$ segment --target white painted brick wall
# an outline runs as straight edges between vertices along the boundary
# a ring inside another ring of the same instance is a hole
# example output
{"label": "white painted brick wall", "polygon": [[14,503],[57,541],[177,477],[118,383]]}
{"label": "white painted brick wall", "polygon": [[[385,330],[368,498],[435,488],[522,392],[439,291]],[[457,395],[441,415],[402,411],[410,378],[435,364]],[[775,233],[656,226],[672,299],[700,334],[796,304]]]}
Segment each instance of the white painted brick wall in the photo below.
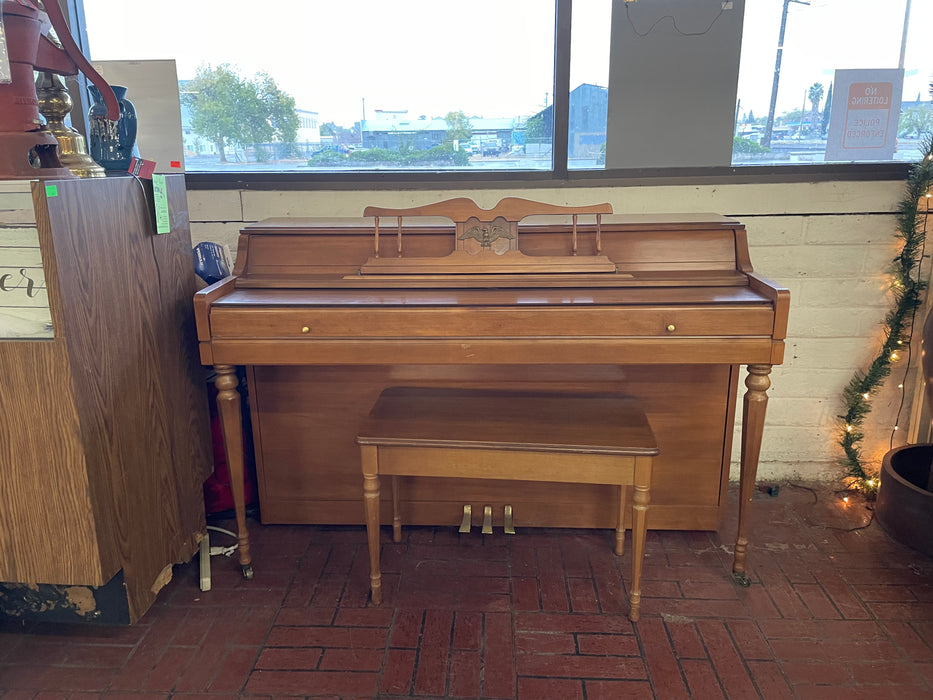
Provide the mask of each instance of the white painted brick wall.
{"label": "white painted brick wall", "polygon": [[[758,474],[764,479],[829,478],[840,475],[837,414],[843,412],[841,393],[856,369],[865,369],[881,345],[881,323],[891,303],[886,270],[899,248],[894,236],[894,211],[903,191],[903,182],[844,182],[646,186],[494,190],[376,191],[189,191],[193,240],[215,240],[236,249],[236,234],[243,223],[274,216],[359,217],[367,204],[391,207],[415,206],[457,196],[467,196],[488,208],[507,195],[560,204],[612,203],[615,213],[659,213],[714,212],[736,217],[747,226],[752,264],[756,271],[790,288],[792,295],[785,364],[773,370],[768,418]],[[907,392],[904,402],[897,386],[904,376],[903,363],[896,368],[873,403],[875,407],[867,421],[863,449],[868,466],[877,465],[891,443],[892,428],[899,409],[901,429],[895,436],[899,445],[906,438],[912,394],[917,382],[915,370],[905,384]],[[737,459],[741,424],[737,419],[733,458]],[[915,348],[913,364],[918,363],[919,353]]]}

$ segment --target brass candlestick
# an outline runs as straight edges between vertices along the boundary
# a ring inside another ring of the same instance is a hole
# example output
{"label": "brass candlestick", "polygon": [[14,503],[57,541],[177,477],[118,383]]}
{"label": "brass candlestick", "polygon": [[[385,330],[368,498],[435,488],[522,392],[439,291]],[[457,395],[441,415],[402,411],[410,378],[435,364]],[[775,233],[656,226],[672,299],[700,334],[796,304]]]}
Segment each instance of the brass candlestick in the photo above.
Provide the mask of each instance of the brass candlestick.
{"label": "brass candlestick", "polygon": [[106,177],[105,170],[90,157],[84,136],[74,129],[64,124],[64,119],[71,111],[74,103],[65,86],[64,81],[59,74],[48,72],[41,72],[36,82],[36,91],[39,103],[39,111],[46,120],[49,129],[58,141],[60,162],[78,178]]}

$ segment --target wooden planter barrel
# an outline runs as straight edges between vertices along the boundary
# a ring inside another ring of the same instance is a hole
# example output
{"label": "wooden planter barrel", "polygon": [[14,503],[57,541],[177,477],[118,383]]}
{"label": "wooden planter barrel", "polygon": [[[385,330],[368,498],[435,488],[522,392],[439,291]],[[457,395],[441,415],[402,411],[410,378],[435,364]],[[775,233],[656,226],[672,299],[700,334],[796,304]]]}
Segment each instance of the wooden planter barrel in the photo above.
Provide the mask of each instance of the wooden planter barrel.
{"label": "wooden planter barrel", "polygon": [[[903,445],[890,451],[884,456],[875,513],[880,524],[893,538],[913,548],[933,556],[933,444]],[[922,364],[928,405],[933,405],[933,310],[926,317],[922,337]]]}
{"label": "wooden planter barrel", "polygon": [[888,452],[883,459],[880,485],[875,510],[876,517],[887,533],[900,542],[929,555],[933,556],[933,493],[929,489],[933,456],[933,444],[904,445]]}

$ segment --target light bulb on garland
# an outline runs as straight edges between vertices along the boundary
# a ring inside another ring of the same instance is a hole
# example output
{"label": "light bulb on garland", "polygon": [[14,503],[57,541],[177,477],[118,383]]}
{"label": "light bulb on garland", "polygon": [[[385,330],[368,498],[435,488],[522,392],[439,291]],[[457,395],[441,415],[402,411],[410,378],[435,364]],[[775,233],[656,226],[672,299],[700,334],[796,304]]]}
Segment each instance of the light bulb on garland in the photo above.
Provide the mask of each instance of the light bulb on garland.
{"label": "light bulb on garland", "polygon": [[[892,277],[890,287],[895,302],[885,317],[882,347],[867,369],[857,371],[843,391],[845,413],[838,415],[842,428],[838,442],[844,453],[841,463],[845,468],[850,487],[859,489],[871,497],[877,492],[878,481],[869,474],[863,465],[860,444],[864,437],[861,428],[871,409],[869,399],[871,392],[879,388],[890,373],[892,364],[900,359],[900,347],[910,342],[916,310],[922,304],[922,294],[927,284],[918,276],[925,236],[925,224],[933,194],[933,134],[925,140],[923,147],[924,155],[920,162],[910,168],[904,196],[898,205],[896,237],[902,241],[901,250],[893,260],[890,272]],[[925,211],[921,212],[921,200],[925,206]],[[897,388],[903,390],[903,381]],[[900,430],[896,424],[893,431]]]}

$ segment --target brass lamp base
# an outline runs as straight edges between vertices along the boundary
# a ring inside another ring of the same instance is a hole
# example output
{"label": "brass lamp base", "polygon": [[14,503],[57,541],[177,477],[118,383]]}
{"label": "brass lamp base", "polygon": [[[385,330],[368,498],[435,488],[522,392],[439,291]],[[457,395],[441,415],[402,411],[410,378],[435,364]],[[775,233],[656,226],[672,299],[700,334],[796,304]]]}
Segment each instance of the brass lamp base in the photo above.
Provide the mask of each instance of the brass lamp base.
{"label": "brass lamp base", "polygon": [[73,102],[60,75],[49,72],[42,72],[36,82],[36,90],[41,114],[46,118],[49,130],[57,140],[59,148],[59,160],[77,178],[93,178],[106,176],[105,170],[93,160],[89,154],[84,136],[64,123],[64,119],[70,112],[73,106]]}

